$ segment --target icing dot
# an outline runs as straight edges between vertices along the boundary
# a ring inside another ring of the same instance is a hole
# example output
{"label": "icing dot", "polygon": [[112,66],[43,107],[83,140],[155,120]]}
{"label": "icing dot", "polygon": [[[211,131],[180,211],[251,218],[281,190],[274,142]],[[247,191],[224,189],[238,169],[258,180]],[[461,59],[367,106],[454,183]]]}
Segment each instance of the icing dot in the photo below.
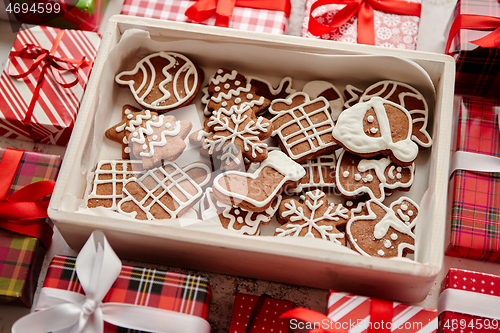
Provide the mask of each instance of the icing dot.
{"label": "icing dot", "polygon": [[171,128],[172,124],[168,123],[166,123],[165,126],[167,129]]}
{"label": "icing dot", "polygon": [[377,253],[378,255],[382,256],[386,253],[382,250],[378,250]]}
{"label": "icing dot", "polygon": [[390,236],[391,239],[393,240],[397,240],[398,239],[398,235],[394,233],[393,232]]}
{"label": "icing dot", "polygon": [[143,150],[147,149],[147,145],[145,143],[142,147],[142,149],[145,149]]}
{"label": "icing dot", "polygon": [[396,177],[397,179],[401,179],[402,177],[401,173],[397,173]]}
{"label": "icing dot", "polygon": [[392,244],[391,243],[390,241],[386,239],[385,241],[384,239],[384,247],[386,248],[390,248]]}
{"label": "icing dot", "polygon": [[367,177],[366,177],[362,180],[365,182],[369,182],[373,181],[373,175],[369,174],[368,173]]}
{"label": "icing dot", "polygon": [[216,86],[214,90],[217,92],[218,92],[222,89],[218,86]]}
{"label": "icing dot", "polygon": [[234,213],[237,215],[241,214],[239,213],[241,212],[237,209],[233,211],[235,212]]}
{"label": "icing dot", "polygon": [[247,96],[247,100],[248,98],[249,100],[253,99],[254,95],[253,97],[253,94],[249,94],[251,93],[247,94],[246,98]]}
{"label": "icing dot", "polygon": [[242,103],[241,102],[241,98],[237,97],[239,98],[237,98],[234,100],[236,104]]}
{"label": "icing dot", "polygon": [[133,115],[132,114],[128,114],[127,117],[129,119],[133,118]]}
{"label": "icing dot", "polygon": [[135,131],[132,135],[135,137],[139,136],[138,135],[137,131],[136,133]]}
{"label": "icing dot", "polygon": [[399,165],[396,169],[397,172],[401,172],[402,171],[402,167],[400,166]]}
{"label": "icing dot", "polygon": [[413,216],[413,214],[414,214],[412,210],[408,210],[407,215],[409,216]]}
{"label": "icing dot", "polygon": [[227,102],[225,101],[223,101],[222,104],[223,107],[226,107],[227,106]]}
{"label": "icing dot", "polygon": [[152,138],[152,140],[156,141],[158,138],[158,136],[157,135],[153,135]]}
{"label": "icing dot", "polygon": [[152,118],[152,120],[156,120],[158,117],[155,115],[153,115]]}
{"label": "icing dot", "polygon": [[229,89],[230,87],[230,86],[227,82],[224,86],[224,89]]}
{"label": "icing dot", "polygon": [[237,80],[234,82],[236,86],[238,86],[242,83],[238,80]]}
{"label": "icing dot", "polygon": [[360,174],[355,174],[354,178],[355,178],[356,181],[362,180],[360,179],[362,178]]}
{"label": "icing dot", "polygon": [[371,133],[374,134],[378,132],[378,129],[374,127],[373,126],[370,130]]}
{"label": "icing dot", "polygon": [[402,204],[401,207],[402,210],[407,210],[408,208],[409,207],[405,204]]}
{"label": "icing dot", "polygon": [[217,72],[218,74],[222,74],[223,72],[223,70],[222,69],[218,69]]}
{"label": "icing dot", "polygon": [[370,123],[372,123],[374,120],[374,116],[371,115],[367,117],[367,121]]}
{"label": "icing dot", "polygon": [[240,215],[237,219],[238,223],[243,223],[244,221],[242,217]]}
{"label": "icing dot", "polygon": [[349,200],[345,202],[345,205],[348,207],[352,207],[354,204],[354,202]]}
{"label": "icing dot", "polygon": [[346,178],[349,176],[349,171],[344,171],[343,173],[343,177]]}
{"label": "icing dot", "polygon": [[131,150],[129,147],[125,147],[124,150],[124,152],[128,154],[129,152],[130,154]]}

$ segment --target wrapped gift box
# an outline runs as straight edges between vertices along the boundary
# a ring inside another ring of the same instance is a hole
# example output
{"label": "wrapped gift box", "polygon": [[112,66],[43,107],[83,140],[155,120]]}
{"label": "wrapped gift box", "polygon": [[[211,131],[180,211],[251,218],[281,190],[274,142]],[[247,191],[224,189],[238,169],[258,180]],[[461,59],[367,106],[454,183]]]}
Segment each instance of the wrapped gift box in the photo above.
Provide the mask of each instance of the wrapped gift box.
{"label": "wrapped gift box", "polygon": [[[492,100],[468,97],[460,98],[456,151],[452,161],[452,176],[450,180],[451,202],[451,225],[447,230],[449,242],[446,252],[447,255],[489,261],[500,261],[500,175],[491,164],[498,164],[496,158],[500,157],[500,135],[498,119],[499,104]],[[477,168],[482,166],[482,170]]]}
{"label": "wrapped gift box", "polygon": [[489,274],[451,268],[448,273],[442,284],[442,292],[439,299],[439,326],[440,332],[444,333],[459,332],[464,331],[473,333],[486,332],[498,332],[500,329],[500,312],[498,311],[500,302],[500,276]]}
{"label": "wrapped gift box", "polygon": [[[51,144],[66,145],[69,139],[79,107],[100,41],[100,36],[92,32],[72,30],[62,30],[54,28],[38,26],[30,27],[23,25],[13,46],[10,57],[0,78],[0,135],[14,138],[38,141]],[[34,60],[40,56],[45,56],[39,63]],[[16,78],[19,73],[22,77]]]}
{"label": "wrapped gift box", "polygon": [[[202,6],[208,1],[182,0],[125,0],[121,14],[143,17],[169,20],[183,22],[197,22],[208,25],[219,25],[237,29],[252,31],[280,34],[284,35],[291,7],[290,0],[258,1],[247,1],[237,0],[229,18],[222,18],[215,13],[215,8],[208,8]],[[198,5],[202,8],[207,11],[208,19],[203,14],[197,19],[194,15],[190,18],[186,16],[186,12],[192,5]],[[218,8],[216,12],[221,12]],[[213,12],[212,16],[209,12]]]}
{"label": "wrapped gift box", "polygon": [[92,31],[97,31],[101,22],[104,11],[108,1],[106,0],[89,0],[79,1],[75,0],[65,1],[60,0],[52,1],[46,1],[24,0],[18,1],[11,0],[0,3],[0,19],[13,21],[17,21],[29,24],[49,26],[65,29],[74,29]]}
{"label": "wrapped gift box", "polygon": [[[449,29],[448,40],[445,52],[456,59],[456,83],[455,90],[457,94],[467,95],[495,99],[500,99],[498,92],[500,88],[500,50],[494,41],[495,37],[492,30],[500,26],[500,3],[496,0],[459,0],[456,5]],[[483,38],[492,39],[483,41],[478,43],[486,46],[479,46],[476,41]],[[481,22],[487,19],[491,22]],[[493,26],[491,21],[497,21]]]}
{"label": "wrapped gift box", "polygon": [[[307,0],[302,30],[302,36],[306,37],[345,42],[370,44],[379,46],[404,49],[415,50],[416,48],[420,17],[420,10],[411,9],[416,15],[401,15],[395,14],[390,8],[385,11],[374,10],[374,21],[372,27],[360,27],[358,21],[358,13],[355,12],[344,24],[336,28],[323,30],[323,28],[317,29],[318,24],[326,26],[331,25],[336,15],[346,6],[335,1],[315,0]],[[359,39],[359,29],[372,30],[374,35],[370,42],[364,42]],[[420,0],[411,0],[410,2],[420,5]]]}
{"label": "wrapped gift box", "polygon": [[[2,221],[0,221],[0,302],[7,302],[11,304],[23,304],[29,307],[31,306],[34,293],[46,249],[40,240],[34,237],[26,236],[2,228]],[[18,190],[25,186],[43,180],[56,180],[61,160],[60,156],[30,152],[24,152],[16,170],[15,175],[10,184],[6,195],[7,197],[14,193]],[[0,163],[4,156],[5,149],[0,149]],[[5,172],[1,171],[5,178]]]}
{"label": "wrapped gift box", "polygon": [[257,332],[288,332],[289,324],[289,319],[279,319],[280,315],[293,308],[293,302],[287,300],[275,299],[265,295],[259,296],[237,293],[235,299],[229,332],[232,333],[245,333],[249,324],[254,327],[250,330]]}

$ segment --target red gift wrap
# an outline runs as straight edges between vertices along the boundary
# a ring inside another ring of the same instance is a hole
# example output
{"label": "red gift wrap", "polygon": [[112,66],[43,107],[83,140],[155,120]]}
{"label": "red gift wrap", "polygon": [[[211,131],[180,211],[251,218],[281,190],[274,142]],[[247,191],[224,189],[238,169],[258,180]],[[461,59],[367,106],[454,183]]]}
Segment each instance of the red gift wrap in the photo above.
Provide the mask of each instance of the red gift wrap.
{"label": "red gift wrap", "polygon": [[271,33],[280,34],[284,34],[290,13],[291,7],[290,0],[275,0],[271,1],[263,0],[236,0],[232,1],[222,0],[125,0],[121,14],[143,17],[169,20],[181,22],[198,23],[209,25],[226,27],[243,30]]}
{"label": "red gift wrap", "polygon": [[462,332],[474,333],[493,332],[498,332],[500,328],[500,276],[489,274],[451,268],[448,273],[442,284],[442,291],[439,300],[439,332],[443,333]]}
{"label": "red gift wrap", "polygon": [[0,135],[12,138],[30,140],[51,144],[66,145],[69,139],[77,113],[100,41],[100,36],[92,32],[72,30],[67,30],[38,26],[30,27],[24,25],[18,34],[5,68],[0,78]]}
{"label": "red gift wrap", "polygon": [[458,0],[450,25],[445,53],[454,57],[456,62],[456,69],[455,92],[459,94],[494,99],[500,99],[500,64],[500,2],[496,0]]}
{"label": "red gift wrap", "polygon": [[478,260],[500,262],[500,169],[496,166],[500,166],[500,135],[498,117],[500,110],[500,104],[493,100],[468,97],[461,97],[458,107],[458,126],[456,148],[451,165],[452,175],[450,179],[451,213],[450,225],[447,231],[449,244],[445,252],[449,256],[465,257]]}
{"label": "red gift wrap", "polygon": [[289,326],[289,319],[279,319],[280,315],[293,308],[293,302],[286,300],[274,299],[265,295],[261,296],[250,295],[237,292],[234,304],[229,333],[243,333],[247,332],[247,327],[250,323],[252,332],[264,332],[287,333]]}

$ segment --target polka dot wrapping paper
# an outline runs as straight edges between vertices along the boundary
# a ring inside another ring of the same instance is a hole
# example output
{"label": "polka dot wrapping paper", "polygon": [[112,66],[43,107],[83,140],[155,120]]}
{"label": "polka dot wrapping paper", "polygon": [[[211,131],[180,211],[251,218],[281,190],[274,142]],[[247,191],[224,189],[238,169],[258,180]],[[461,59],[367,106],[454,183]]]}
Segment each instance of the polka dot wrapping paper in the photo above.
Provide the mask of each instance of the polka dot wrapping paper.
{"label": "polka dot wrapping paper", "polygon": [[289,328],[289,319],[279,319],[279,316],[293,307],[293,302],[286,300],[275,299],[267,296],[263,301],[260,309],[256,307],[260,296],[250,295],[237,292],[234,304],[229,333],[245,333],[248,324],[251,319],[253,319],[250,324],[253,325],[251,332],[280,333],[287,333]]}
{"label": "polka dot wrapping paper", "polygon": [[449,333],[456,332],[465,333],[496,332],[500,332],[500,276],[489,274],[451,268],[442,283],[442,290],[439,301],[439,328],[441,333]]}

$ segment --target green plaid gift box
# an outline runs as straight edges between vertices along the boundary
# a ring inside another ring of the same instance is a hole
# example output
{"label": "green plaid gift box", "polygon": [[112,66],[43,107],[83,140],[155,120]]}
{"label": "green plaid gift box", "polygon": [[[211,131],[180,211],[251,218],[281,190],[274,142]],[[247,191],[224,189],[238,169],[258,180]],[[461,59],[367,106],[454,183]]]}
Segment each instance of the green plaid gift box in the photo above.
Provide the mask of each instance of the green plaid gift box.
{"label": "green plaid gift box", "polygon": [[[500,90],[500,49],[496,47],[487,48],[476,45],[471,42],[486,36],[492,32],[492,29],[468,29],[462,28],[453,36],[449,36],[449,47],[444,51],[455,58],[456,62],[456,73],[455,90],[456,94],[495,99],[500,99],[498,93]],[[458,0],[451,22],[453,22],[463,15],[474,15],[498,18],[500,17],[500,2],[497,0]],[[484,23],[478,23],[480,27]]]}
{"label": "green plaid gift box", "polygon": [[[479,171],[463,170],[458,169],[452,174],[450,185],[453,192],[452,199],[450,242],[445,254],[453,256],[464,257],[479,260],[500,262],[500,173]],[[460,109],[458,127],[457,151],[462,151],[476,153],[478,158],[474,159],[475,163],[479,163],[480,154],[500,157],[500,136],[498,116],[500,109],[500,103],[491,100],[468,97],[462,97],[460,104]]]}
{"label": "green plaid gift box", "polygon": [[[23,304],[31,308],[34,293],[46,249],[37,238],[17,234],[0,228],[0,302],[7,302],[10,304]],[[15,176],[9,187],[7,196],[27,185],[43,180],[56,180],[61,162],[61,156],[31,152],[24,152],[21,160],[17,168]],[[2,158],[6,149],[0,149],[0,161]]]}
{"label": "green plaid gift box", "polygon": [[[196,316],[207,319],[212,294],[208,280],[204,277],[168,271],[163,271],[126,265],[122,265],[121,272],[102,302],[124,303],[151,307],[179,312]],[[77,278],[75,266],[76,257],[56,255],[51,261],[43,287],[60,289],[85,294]],[[104,327],[104,333],[126,333],[137,332],[125,328],[117,327],[105,322]]]}

